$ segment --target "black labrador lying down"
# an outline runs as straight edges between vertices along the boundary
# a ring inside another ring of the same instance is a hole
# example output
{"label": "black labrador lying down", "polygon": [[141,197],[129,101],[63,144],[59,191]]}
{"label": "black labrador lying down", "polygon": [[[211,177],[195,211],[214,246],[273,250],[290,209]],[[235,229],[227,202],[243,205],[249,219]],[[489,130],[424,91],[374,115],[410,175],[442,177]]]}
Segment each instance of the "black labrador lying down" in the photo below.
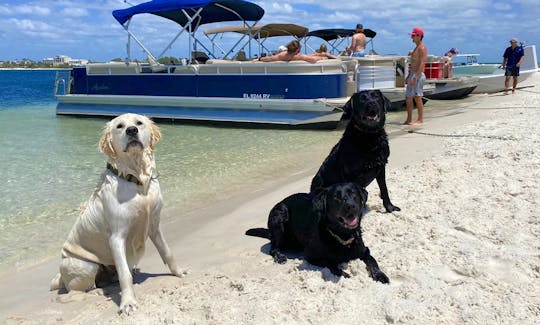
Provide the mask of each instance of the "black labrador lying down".
{"label": "black labrador lying down", "polygon": [[282,264],[286,262],[287,258],[281,250],[294,249],[303,249],[304,258],[310,263],[320,267],[328,267],[333,274],[339,276],[350,277],[337,266],[342,263],[358,258],[364,261],[371,276],[374,280],[384,283],[389,283],[389,279],[380,269],[375,259],[370,255],[370,251],[363,243],[360,224],[362,216],[363,207],[367,198],[367,192],[353,183],[343,183],[334,185],[316,195],[305,193],[293,194],[274,206],[270,212],[268,220],[268,228],[254,228],[246,231],[246,235],[262,237],[270,239],[271,247],[270,252],[275,262]]}
{"label": "black labrador lying down", "polygon": [[386,183],[385,169],[390,153],[387,135],[384,128],[386,111],[390,106],[390,101],[378,90],[365,90],[354,94],[345,107],[346,112],[350,116],[350,120],[340,141],[335,145],[315,176],[312,181],[310,191],[316,194],[330,185],[342,182],[354,182],[364,189],[376,178],[384,206],[387,212],[400,211],[399,207],[393,205],[390,200]]}

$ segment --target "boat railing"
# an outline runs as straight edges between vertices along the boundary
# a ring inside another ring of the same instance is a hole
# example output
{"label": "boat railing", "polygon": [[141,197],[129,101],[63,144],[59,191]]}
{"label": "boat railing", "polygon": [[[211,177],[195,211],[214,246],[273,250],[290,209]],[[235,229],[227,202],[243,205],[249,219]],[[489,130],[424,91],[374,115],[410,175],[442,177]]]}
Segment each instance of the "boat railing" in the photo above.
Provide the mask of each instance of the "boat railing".
{"label": "boat railing", "polygon": [[72,79],[71,74],[71,70],[67,71],[58,71],[56,74],[54,86],[54,96],[65,95],[70,94],[71,90]]}
{"label": "boat railing", "polygon": [[161,73],[165,74],[212,75],[251,74],[341,74],[347,72],[347,67],[345,63],[338,59],[334,59],[322,60],[316,63],[310,63],[303,61],[292,61],[288,62],[282,61],[269,62],[249,61],[240,61],[212,59],[203,64],[179,65],[143,65],[133,64],[129,65],[123,64],[91,64],[87,65],[87,74],[92,75],[112,75],[135,74],[152,74]]}

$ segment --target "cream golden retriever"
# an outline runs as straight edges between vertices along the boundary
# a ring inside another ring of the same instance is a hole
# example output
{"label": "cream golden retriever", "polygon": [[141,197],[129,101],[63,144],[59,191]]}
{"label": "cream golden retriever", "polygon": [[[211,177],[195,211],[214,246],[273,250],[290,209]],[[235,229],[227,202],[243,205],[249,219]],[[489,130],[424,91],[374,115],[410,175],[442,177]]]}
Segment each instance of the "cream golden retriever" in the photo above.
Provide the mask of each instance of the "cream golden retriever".
{"label": "cream golden retriever", "polygon": [[134,114],[124,114],[115,118],[106,124],[99,145],[99,150],[108,156],[107,168],[104,173],[100,184],[89,200],[85,209],[74,224],[62,249],[62,258],[59,272],[51,282],[51,290],[61,289],[83,291],[94,288],[97,279],[107,275],[110,270],[116,269],[121,290],[121,301],[118,312],[129,314],[138,307],[132,285],[133,278],[131,273],[144,253],[146,240],[149,236],[156,247],[162,259],[174,275],[181,276],[185,273],[179,269],[160,229],[160,212],[163,204],[154,157],[154,147],[161,135],[157,126],[147,117]]}

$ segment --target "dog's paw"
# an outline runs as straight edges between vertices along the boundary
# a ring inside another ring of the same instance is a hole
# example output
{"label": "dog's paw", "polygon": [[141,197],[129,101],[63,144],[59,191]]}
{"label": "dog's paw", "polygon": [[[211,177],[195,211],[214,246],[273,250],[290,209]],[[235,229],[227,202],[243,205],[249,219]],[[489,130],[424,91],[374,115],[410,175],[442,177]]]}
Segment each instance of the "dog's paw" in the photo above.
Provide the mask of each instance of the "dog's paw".
{"label": "dog's paw", "polygon": [[183,277],[189,273],[187,269],[183,269],[176,266],[172,268],[171,269],[171,273],[176,276],[179,277]]}
{"label": "dog's paw", "polygon": [[389,203],[388,204],[384,204],[384,206],[387,212],[390,213],[396,211],[400,211],[402,210],[398,207],[393,205],[394,204]]}
{"label": "dog's paw", "polygon": [[372,273],[372,277],[375,281],[380,282],[386,284],[387,284],[390,282],[388,277],[381,271],[376,271]]}
{"label": "dog's paw", "polygon": [[136,300],[133,298],[127,298],[126,296],[126,299],[123,298],[117,313],[122,314],[128,315],[132,314],[137,310],[138,306]]}
{"label": "dog's paw", "polygon": [[279,264],[285,264],[287,260],[287,257],[283,254],[278,252],[273,255],[274,262],[278,263]]}

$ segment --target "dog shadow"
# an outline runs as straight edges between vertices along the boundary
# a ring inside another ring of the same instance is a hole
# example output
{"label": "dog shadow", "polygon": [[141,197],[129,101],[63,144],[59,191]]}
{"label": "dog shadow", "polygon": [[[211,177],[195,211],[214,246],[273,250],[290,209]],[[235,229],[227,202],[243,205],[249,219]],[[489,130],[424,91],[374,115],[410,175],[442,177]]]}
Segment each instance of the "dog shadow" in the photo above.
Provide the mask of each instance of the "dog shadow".
{"label": "dog shadow", "polygon": [[[96,288],[92,290],[94,293],[109,298],[118,306],[120,306],[121,300],[121,290],[119,282],[117,277],[96,284]],[[142,272],[138,269],[135,269],[132,274],[133,278],[133,284],[139,284],[144,283],[147,279],[165,276],[175,276],[169,273],[160,273],[154,274]]]}
{"label": "dog shadow", "polygon": [[[298,266],[298,270],[305,271],[320,272],[322,276],[323,280],[334,283],[338,283],[341,278],[342,277],[332,274],[328,268],[316,266],[308,262],[304,259],[303,254],[300,250],[282,250],[281,252],[286,256],[288,260],[301,260],[301,264]],[[273,258],[270,254],[270,250],[271,246],[270,243],[262,245],[260,250],[262,253],[267,255],[271,258]]]}

